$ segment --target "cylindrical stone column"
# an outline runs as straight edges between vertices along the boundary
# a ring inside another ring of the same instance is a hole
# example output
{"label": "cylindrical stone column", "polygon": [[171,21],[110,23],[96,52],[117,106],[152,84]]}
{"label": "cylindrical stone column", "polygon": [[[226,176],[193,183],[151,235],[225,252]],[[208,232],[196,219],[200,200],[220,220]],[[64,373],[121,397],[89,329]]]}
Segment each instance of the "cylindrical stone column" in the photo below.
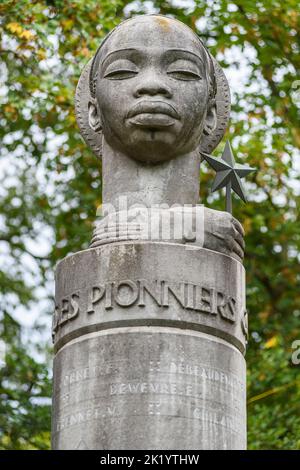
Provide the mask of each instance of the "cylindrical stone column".
{"label": "cylindrical stone column", "polygon": [[53,324],[55,350],[52,433],[53,449],[246,449],[246,370],[244,357],[247,329],[247,317],[245,305],[245,276],[242,264],[229,256],[202,248],[159,242],[119,242],[83,251],[61,260],[56,271],[56,307]]}

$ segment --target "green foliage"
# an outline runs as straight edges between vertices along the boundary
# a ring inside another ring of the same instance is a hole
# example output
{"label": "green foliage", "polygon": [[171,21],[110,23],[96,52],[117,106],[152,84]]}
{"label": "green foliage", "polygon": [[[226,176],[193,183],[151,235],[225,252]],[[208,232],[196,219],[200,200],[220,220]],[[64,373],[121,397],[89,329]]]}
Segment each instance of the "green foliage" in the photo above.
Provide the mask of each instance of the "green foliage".
{"label": "green foliage", "polygon": [[[3,323],[0,334],[7,344],[6,366],[0,370],[1,410],[0,417],[0,448],[49,448],[50,406],[45,399],[51,395],[48,363],[49,343],[42,344],[43,358],[37,362],[22,334],[23,329],[14,319],[16,306],[23,305],[30,311],[44,286],[51,298],[51,276],[56,262],[67,254],[87,247],[97,206],[101,203],[101,167],[80,137],[74,115],[74,90],[82,67],[95,51],[104,35],[126,16],[147,11],[151,2],[112,0],[2,0],[0,6],[1,57],[0,62],[0,97],[2,106],[0,115],[1,165],[0,205],[1,289],[0,307]],[[245,226],[247,250],[246,260],[250,337],[247,357],[248,369],[248,420],[250,449],[300,449],[300,410],[299,367],[291,364],[292,342],[299,337],[300,298],[299,281],[300,276],[299,259],[300,230],[298,214],[299,198],[299,100],[295,88],[300,66],[300,8],[297,0],[264,0],[252,1],[198,0],[175,7],[170,0],[152,1],[156,12],[176,17],[198,32],[224,67],[239,70],[241,57],[245,62],[241,74],[243,86],[232,90],[234,104],[229,134],[236,157],[259,169],[248,183],[250,198],[247,206],[235,201],[235,215]],[[224,199],[208,195],[212,174],[204,165],[201,177],[201,199],[213,208],[224,209]],[[50,248],[44,257],[40,248],[41,237]],[[51,305],[47,303],[46,312],[51,315]]]}
{"label": "green foliage", "polygon": [[5,365],[0,374],[1,383],[0,420],[0,449],[49,449],[50,431],[50,415],[49,398],[45,400],[51,393],[51,382],[49,378],[49,373],[45,365],[37,363],[28,353],[27,349],[29,344],[23,347],[20,336],[20,327],[9,315],[5,314],[2,321],[2,335],[5,339],[7,344]]}

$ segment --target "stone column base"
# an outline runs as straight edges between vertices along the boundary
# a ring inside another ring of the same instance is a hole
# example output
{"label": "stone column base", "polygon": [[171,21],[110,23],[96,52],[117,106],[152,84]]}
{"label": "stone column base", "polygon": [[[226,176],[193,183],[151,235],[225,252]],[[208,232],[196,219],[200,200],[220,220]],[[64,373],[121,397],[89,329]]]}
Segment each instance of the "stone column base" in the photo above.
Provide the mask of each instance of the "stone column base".
{"label": "stone column base", "polygon": [[247,328],[244,269],[239,262],[225,255],[201,248],[189,248],[178,244],[129,242],[106,245],[81,252],[66,258],[59,263],[56,274],[56,309],[53,322],[54,341],[55,345],[52,441],[54,449],[243,449],[246,445],[245,347]]}

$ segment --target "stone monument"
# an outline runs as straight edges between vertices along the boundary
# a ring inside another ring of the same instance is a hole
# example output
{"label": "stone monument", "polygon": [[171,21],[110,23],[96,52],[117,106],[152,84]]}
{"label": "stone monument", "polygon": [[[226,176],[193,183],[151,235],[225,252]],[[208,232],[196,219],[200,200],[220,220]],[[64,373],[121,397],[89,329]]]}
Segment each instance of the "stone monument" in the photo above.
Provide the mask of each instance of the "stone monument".
{"label": "stone monument", "polygon": [[242,226],[229,212],[215,211],[199,204],[199,175],[202,156],[210,154],[224,136],[230,114],[230,95],[227,81],[221,68],[192,30],[179,21],[156,15],[144,15],[123,22],[106,37],[93,58],[83,70],[76,92],[76,110],[79,127],[86,142],[102,160],[103,180],[103,208],[96,221],[90,248],[67,257],[58,264],[56,271],[56,306],[53,321],[53,335],[55,348],[52,433],[53,449],[246,449],[245,349],[247,333],[247,316],[245,302],[245,275],[242,263],[244,247]]}

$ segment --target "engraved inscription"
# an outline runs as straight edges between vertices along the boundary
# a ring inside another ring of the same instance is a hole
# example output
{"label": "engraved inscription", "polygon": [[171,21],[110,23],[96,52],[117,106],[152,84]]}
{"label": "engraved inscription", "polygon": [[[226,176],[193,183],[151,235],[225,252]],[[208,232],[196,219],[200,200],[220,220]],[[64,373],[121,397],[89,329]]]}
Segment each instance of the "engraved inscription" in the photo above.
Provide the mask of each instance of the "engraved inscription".
{"label": "engraved inscription", "polygon": [[220,426],[222,426],[232,431],[237,433],[239,428],[238,424],[237,419],[232,416],[227,415],[206,409],[202,408],[195,408],[193,413],[193,417],[202,421],[214,424]]}
{"label": "engraved inscription", "polygon": [[137,394],[151,394],[149,393],[157,394],[176,395],[188,397],[189,396],[193,396],[193,388],[191,384],[187,384],[181,386],[176,383],[162,382],[146,382],[138,383],[131,382],[133,383],[116,383],[110,384],[110,395]]}
{"label": "engraved inscription", "polygon": [[190,364],[183,361],[179,363],[172,361],[170,365],[170,372],[176,374],[181,374],[199,377],[203,379],[207,380],[221,384],[238,392],[245,390],[242,382],[236,375],[228,373],[199,364]]}
{"label": "engraved inscription", "polygon": [[[206,407],[196,406],[192,402],[186,403],[183,408],[180,401],[172,402],[163,404],[160,399],[155,401],[149,401],[146,407],[140,408],[141,403],[136,403],[132,412],[134,415],[147,416],[178,416],[179,410],[182,418],[194,419],[201,422],[202,427],[213,425],[218,426],[222,426],[230,432],[239,433],[240,425],[242,417],[237,415],[229,415],[213,409],[206,403]],[[110,406],[102,406],[81,408],[75,412],[71,413],[61,413],[57,421],[55,428],[55,432],[60,432],[74,426],[83,425],[93,420],[99,420],[113,418],[130,416],[130,410],[124,405],[127,403],[121,400]]]}
{"label": "engraved inscription", "polygon": [[65,429],[72,426],[79,425],[88,421],[101,418],[105,418],[109,416],[111,417],[115,415],[116,411],[115,407],[111,406],[104,407],[93,407],[85,409],[81,409],[81,410],[74,413],[67,414],[65,415],[61,415],[58,419],[56,427],[57,432]]}
{"label": "engraved inscription", "polygon": [[[227,372],[201,364],[194,364],[183,361],[178,362],[172,361],[167,364],[162,364],[161,361],[149,361],[148,369],[151,374],[160,374],[165,377],[169,375],[177,378],[179,374],[185,376],[185,382],[190,377],[197,377],[197,382],[199,378],[203,381],[207,381],[215,383],[224,388],[224,390],[231,389],[236,393],[242,393],[244,390],[243,382],[235,374]],[[125,366],[124,361],[105,362],[104,364],[91,367],[87,367],[74,369],[66,373],[61,379],[59,386],[61,390],[69,389],[74,385],[90,380],[95,380],[99,378],[105,379],[109,376],[118,375]],[[127,391],[130,393],[143,393],[147,390],[154,393],[159,392],[159,385],[152,383],[149,389],[141,384],[127,384]],[[122,384],[112,384],[110,386],[111,394],[116,394],[118,389]]]}
{"label": "engraved inscription", "polygon": [[53,335],[67,322],[73,321],[80,314],[94,315],[100,307],[102,312],[111,310],[115,307],[128,308],[134,305],[144,308],[150,300],[156,305],[164,309],[168,309],[174,302],[180,305],[181,308],[209,315],[213,317],[217,316],[223,321],[234,324],[241,315],[243,318],[241,325],[243,333],[246,334],[246,319],[243,312],[240,312],[235,298],[215,289],[204,286],[197,285],[189,282],[182,282],[176,283],[163,280],[148,281],[144,279],[132,280],[124,279],[124,280],[108,282],[102,285],[95,285],[86,290],[78,291],[62,298],[58,299],[53,318]]}
{"label": "engraved inscription", "polygon": [[[226,399],[228,409],[232,409],[235,413],[239,413],[239,403],[243,398],[245,389],[243,384],[236,375],[200,364],[193,364],[182,361],[161,364],[160,361],[150,361],[147,367],[148,372],[143,374],[147,378],[151,372],[152,380],[123,382],[113,381],[119,377],[124,365],[123,361],[114,362],[95,367],[86,367],[68,372],[62,379],[57,392],[62,409],[69,405],[73,407],[78,402],[96,398],[93,392],[90,398],[87,392],[92,385],[82,388],[81,383],[88,380],[97,385],[98,400],[102,401],[104,397],[110,401],[123,396],[145,396],[145,400],[157,404],[150,407],[154,414],[158,414],[158,404],[162,404],[160,400],[151,399],[151,395],[193,398],[199,400],[206,400],[205,396],[210,394],[209,390],[216,387],[222,394],[223,399]],[[82,390],[82,394],[78,395],[78,390]]]}
{"label": "engraved inscription", "polygon": [[58,328],[62,326],[65,323],[76,318],[80,314],[80,310],[78,301],[80,297],[79,290],[63,298],[61,302],[60,306],[56,305],[52,323],[52,330],[53,336]]}
{"label": "engraved inscription", "polygon": [[[60,361],[69,358],[65,368],[57,370],[54,392],[56,407],[54,427],[55,438],[65,441],[78,429],[87,438],[91,438],[91,428],[99,430],[97,437],[105,446],[110,444],[101,433],[103,428],[109,428],[118,433],[120,422],[128,422],[130,427],[136,425],[140,432],[145,422],[150,433],[155,434],[155,423],[157,418],[167,428],[168,424],[178,430],[181,425],[190,433],[199,433],[199,439],[205,440],[208,434],[214,436],[225,435],[228,442],[242,438],[244,434],[245,406],[244,360],[240,353],[220,342],[218,348],[218,354],[210,356],[207,352],[208,339],[195,337],[187,338],[180,335],[165,335],[154,339],[147,333],[130,332],[119,337],[102,335],[90,338],[89,348],[83,348],[83,342],[76,342],[62,349],[58,356]],[[135,295],[130,285],[125,284],[122,288],[124,303],[127,295]],[[120,348],[124,354],[118,355]]]}

